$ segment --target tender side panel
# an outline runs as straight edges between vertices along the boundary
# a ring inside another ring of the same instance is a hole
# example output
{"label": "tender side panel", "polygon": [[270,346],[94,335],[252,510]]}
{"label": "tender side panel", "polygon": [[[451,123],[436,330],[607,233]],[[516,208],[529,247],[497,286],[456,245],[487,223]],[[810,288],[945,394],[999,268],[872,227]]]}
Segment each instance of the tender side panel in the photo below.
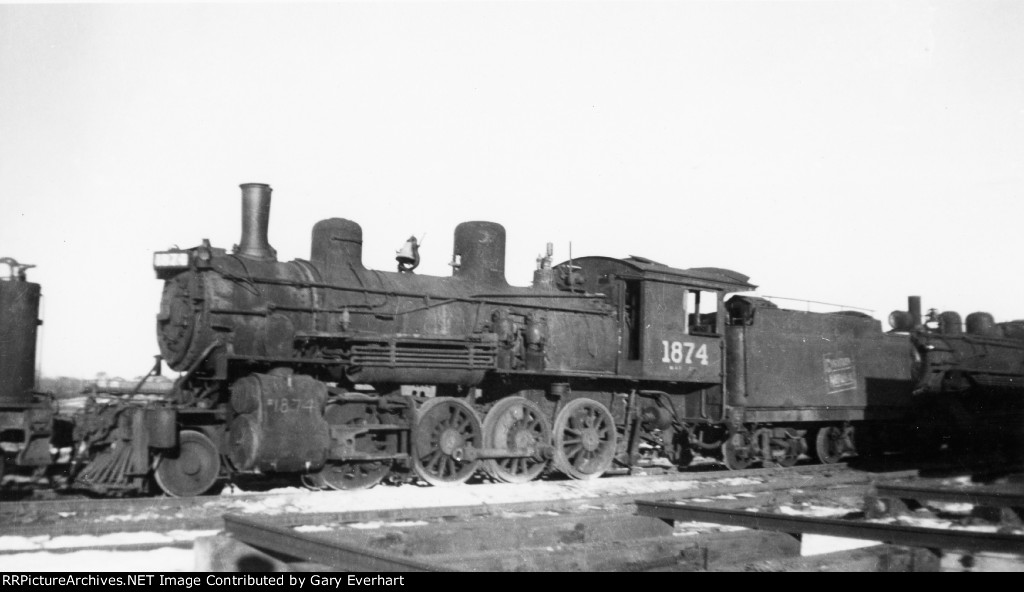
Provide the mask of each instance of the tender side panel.
{"label": "tender side panel", "polygon": [[896,408],[906,404],[909,393],[910,361],[909,345],[905,338],[884,335],[877,320],[852,315],[808,313],[786,310],[760,309],[750,327],[734,328],[743,331],[746,417],[748,421],[823,421],[871,419],[865,409],[871,407],[871,415],[882,416],[897,412]]}

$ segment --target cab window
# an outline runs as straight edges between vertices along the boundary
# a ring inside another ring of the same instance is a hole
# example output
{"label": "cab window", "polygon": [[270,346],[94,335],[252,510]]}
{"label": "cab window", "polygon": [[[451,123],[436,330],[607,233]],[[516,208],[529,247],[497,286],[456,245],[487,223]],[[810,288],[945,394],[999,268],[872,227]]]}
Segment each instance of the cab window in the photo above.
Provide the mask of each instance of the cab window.
{"label": "cab window", "polygon": [[687,290],[686,295],[685,310],[687,314],[687,329],[689,334],[718,335],[718,310],[719,306],[718,293],[713,291]]}

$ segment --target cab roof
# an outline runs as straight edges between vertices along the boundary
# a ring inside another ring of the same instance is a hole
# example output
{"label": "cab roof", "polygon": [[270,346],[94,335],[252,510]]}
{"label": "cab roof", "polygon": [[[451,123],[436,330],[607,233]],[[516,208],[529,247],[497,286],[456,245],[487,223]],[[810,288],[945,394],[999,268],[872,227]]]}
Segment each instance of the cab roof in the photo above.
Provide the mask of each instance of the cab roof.
{"label": "cab roof", "polygon": [[[675,268],[643,257],[631,255],[623,260],[607,257],[584,257],[573,260],[572,264],[584,267],[602,268],[624,277],[632,277],[639,279],[677,283],[691,284],[696,287],[704,287],[729,292],[754,291],[757,286],[748,282],[750,277],[735,271],[721,268],[703,267],[684,269]],[[560,265],[568,265],[567,261]]]}

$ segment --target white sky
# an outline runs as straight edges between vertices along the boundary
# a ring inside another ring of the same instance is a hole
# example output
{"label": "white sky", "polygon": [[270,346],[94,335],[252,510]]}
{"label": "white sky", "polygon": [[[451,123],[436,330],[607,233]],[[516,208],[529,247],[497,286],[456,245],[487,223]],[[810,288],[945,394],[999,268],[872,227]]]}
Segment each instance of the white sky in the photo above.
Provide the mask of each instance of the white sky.
{"label": "white sky", "polygon": [[1000,320],[1024,317],[1021,215],[1024,196],[1024,2],[1003,2],[527,2],[160,5],[0,5],[0,254],[38,265],[29,278],[42,284],[45,302],[41,363],[45,375],[142,374],[157,351],[154,326],[161,288],[150,266],[153,250],[197,245],[203,237],[227,249],[239,240],[240,182],[266,182],[275,187],[269,239],[283,260],[308,257],[310,227],[323,217],[347,217],[364,226],[364,262],[370,267],[392,270],[394,252],[410,234],[426,235],[420,273],[447,275],[454,225],[478,218],[502,223],[508,232],[508,279],[525,286],[546,241],[555,242],[558,261],[573,255],[641,255],[678,267],[721,266],[749,274],[762,293],[867,307],[881,319],[919,293],[926,308],[990,311]]}

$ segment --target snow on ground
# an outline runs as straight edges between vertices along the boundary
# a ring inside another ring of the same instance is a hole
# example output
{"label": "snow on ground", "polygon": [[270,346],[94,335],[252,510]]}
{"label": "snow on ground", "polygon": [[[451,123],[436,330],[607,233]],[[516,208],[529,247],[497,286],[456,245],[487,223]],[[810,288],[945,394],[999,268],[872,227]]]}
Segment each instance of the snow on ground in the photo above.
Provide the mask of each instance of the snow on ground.
{"label": "snow on ground", "polygon": [[805,534],[801,536],[801,556],[805,557],[848,550],[871,547],[881,544],[879,541],[874,541],[827,536],[825,535]]}
{"label": "snow on ground", "polygon": [[49,550],[86,547],[100,547],[193,541],[197,538],[216,535],[218,530],[200,530],[194,531],[175,530],[164,533],[149,532],[113,533],[104,535],[48,536],[23,537],[11,536],[0,536],[0,550],[11,551],[26,550],[22,553],[0,554],[0,572],[74,572],[78,571],[99,572],[121,572],[126,571],[149,572],[182,572],[194,570],[195,558],[191,548],[163,547],[147,551],[90,549],[62,552],[53,552]]}
{"label": "snow on ground", "polygon": [[[217,512],[256,515],[319,513],[447,506],[484,506],[515,502],[574,499],[592,499],[591,508],[597,508],[608,497],[690,490],[699,487],[760,485],[764,481],[747,478],[724,478],[708,481],[666,480],[654,481],[634,476],[588,481],[544,481],[521,484],[478,484],[455,487],[432,487],[417,485],[388,486],[353,492],[314,492],[297,488],[277,489],[264,498],[244,499],[233,496],[237,489],[227,495],[210,499],[200,505]],[[0,536],[0,550],[25,552],[0,555],[0,572],[21,571],[103,571],[191,571],[194,561],[191,549],[163,548],[151,551],[106,551],[95,550],[54,553],[50,550],[88,545],[94,547],[183,541],[211,535],[217,531],[174,531],[167,533],[126,533],[97,536],[59,537],[24,537]],[[806,556],[872,546],[878,542],[804,534],[801,553]],[[777,511],[785,515],[818,517],[841,516],[857,510],[837,505],[803,503],[780,505]],[[710,532],[727,532],[745,529],[716,524],[679,522],[676,526],[675,536],[687,536]],[[995,529],[988,526],[961,526],[940,518],[909,516],[899,519],[905,523],[935,528]],[[688,500],[710,502],[751,496],[749,492]],[[361,524],[360,528],[379,528],[386,525],[413,525],[421,523],[408,521],[399,523],[374,522]],[[314,532],[329,527],[310,525],[298,529],[304,532]]]}
{"label": "snow on ground", "polygon": [[[315,492],[297,488],[283,488],[264,493],[273,494],[259,499],[240,499],[231,494],[246,493],[234,487],[225,495],[200,503],[220,513],[267,515],[318,513],[446,506],[484,506],[515,502],[574,499],[593,499],[596,505],[609,496],[680,491],[702,486],[760,484],[757,480],[729,478],[711,481],[668,480],[658,481],[637,477],[617,477],[590,481],[545,481],[520,484],[478,484],[453,487],[433,487],[417,485],[386,486],[360,491]],[[217,531],[176,531],[169,533],[128,533],[66,537],[26,537],[0,536],[0,550],[27,552],[0,555],[0,572],[20,571],[133,570],[187,571],[193,569],[192,551],[173,548],[163,548],[152,551],[78,551],[53,554],[50,549],[90,546],[94,547],[182,541],[213,534]],[[141,520],[153,517],[145,514],[111,518],[111,520]],[[378,528],[388,523],[363,523],[362,528]],[[313,532],[317,526],[307,526]]]}
{"label": "snow on ground", "polygon": [[[29,537],[13,536],[0,536],[0,550],[34,550],[91,547],[108,546],[115,546],[192,541],[199,537],[215,535],[219,530],[173,530],[165,533],[147,532],[131,532],[113,533],[101,535],[68,535],[52,537],[45,535]],[[0,555],[0,572],[7,556]]]}
{"label": "snow on ground", "polygon": [[192,550],[167,547],[148,551],[112,551],[86,550],[63,553],[44,552],[26,553],[18,553],[0,556],[0,573],[47,572],[189,572],[195,569],[195,558]]}
{"label": "snow on ground", "polygon": [[274,491],[277,495],[258,500],[233,500],[232,495],[222,496],[218,503],[223,504],[226,512],[249,514],[320,513],[443,506],[473,506],[550,500],[587,499],[598,501],[605,497],[678,491],[713,485],[737,486],[763,483],[752,479],[725,478],[712,481],[667,480],[653,481],[640,477],[618,477],[614,478],[582,481],[539,481],[517,484],[480,484],[452,487],[433,487],[411,484],[374,488],[362,491],[312,492],[296,488],[285,488]]}
{"label": "snow on ground", "polygon": [[780,506],[777,513],[792,516],[799,516],[820,518],[841,517],[849,514],[852,510],[848,508],[832,506],[823,506],[811,504],[801,504],[796,507],[785,505]]}

